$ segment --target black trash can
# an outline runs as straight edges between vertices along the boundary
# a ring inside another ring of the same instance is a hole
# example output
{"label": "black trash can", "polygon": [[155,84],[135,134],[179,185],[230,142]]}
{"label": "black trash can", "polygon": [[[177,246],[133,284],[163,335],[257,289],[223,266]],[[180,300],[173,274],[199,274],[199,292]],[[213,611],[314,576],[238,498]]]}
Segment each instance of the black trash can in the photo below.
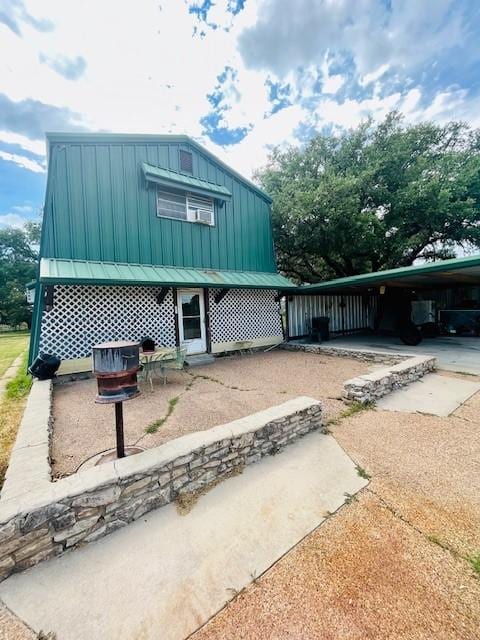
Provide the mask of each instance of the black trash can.
{"label": "black trash can", "polygon": [[57,356],[50,354],[40,353],[32,364],[28,369],[29,373],[40,380],[45,380],[52,379],[55,375],[60,365],[61,361]]}
{"label": "black trash can", "polygon": [[323,316],[312,318],[312,341],[318,342],[327,341],[329,340],[329,317]]}

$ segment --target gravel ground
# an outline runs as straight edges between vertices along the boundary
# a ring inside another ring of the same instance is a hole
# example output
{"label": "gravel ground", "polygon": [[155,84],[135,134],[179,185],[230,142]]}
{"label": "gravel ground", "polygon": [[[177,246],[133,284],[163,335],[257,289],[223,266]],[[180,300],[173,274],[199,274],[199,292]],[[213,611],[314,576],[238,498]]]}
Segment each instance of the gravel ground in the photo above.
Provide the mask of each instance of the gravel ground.
{"label": "gravel ground", "polygon": [[[308,395],[322,401],[326,418],[334,416],[345,408],[340,399],[344,380],[369,371],[370,365],[356,360],[277,350],[272,352],[219,358],[213,364],[202,367],[192,367],[188,373],[169,372],[167,385],[156,379],[153,393],[148,384],[143,386],[143,394],[137,398],[124,404],[125,441],[127,445],[136,445],[146,448],[154,447],[174,438],[196,431],[207,429],[286,401],[299,395]],[[54,474],[58,476],[72,474],[84,460],[115,445],[114,413],[113,406],[95,404],[96,380],[84,380],[57,385],[54,389],[53,413],[54,417],[52,448]],[[170,401],[179,398],[172,413],[156,433],[146,434],[145,429],[151,423],[167,415]]]}
{"label": "gravel ground", "polygon": [[370,485],[354,500],[291,551],[193,636],[192,640],[318,640],[399,639],[478,640],[480,636],[480,577],[473,572],[467,557],[480,550],[480,435],[479,426],[480,394],[476,394],[449,418],[373,410],[361,412],[332,427],[333,434],[351,457],[371,475]]}
{"label": "gravel ground", "polygon": [[34,640],[39,637],[16,616],[0,602],[0,640]]}
{"label": "gravel ground", "polygon": [[478,640],[480,582],[470,574],[462,562],[435,545],[391,513],[367,489],[359,498],[326,522],[239,596],[205,627],[193,636],[192,640],[337,640],[398,639],[413,640]]}

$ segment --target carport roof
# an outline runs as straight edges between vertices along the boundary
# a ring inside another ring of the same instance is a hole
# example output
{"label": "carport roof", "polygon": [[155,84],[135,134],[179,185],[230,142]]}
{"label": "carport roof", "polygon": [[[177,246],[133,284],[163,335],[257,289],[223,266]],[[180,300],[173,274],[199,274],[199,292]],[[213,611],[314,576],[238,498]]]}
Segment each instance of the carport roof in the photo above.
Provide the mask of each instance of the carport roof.
{"label": "carport roof", "polygon": [[315,284],[301,286],[296,289],[298,293],[310,294],[328,292],[359,292],[383,285],[390,287],[426,288],[442,286],[447,287],[458,285],[473,285],[480,286],[480,255],[457,258],[381,271],[336,279]]}

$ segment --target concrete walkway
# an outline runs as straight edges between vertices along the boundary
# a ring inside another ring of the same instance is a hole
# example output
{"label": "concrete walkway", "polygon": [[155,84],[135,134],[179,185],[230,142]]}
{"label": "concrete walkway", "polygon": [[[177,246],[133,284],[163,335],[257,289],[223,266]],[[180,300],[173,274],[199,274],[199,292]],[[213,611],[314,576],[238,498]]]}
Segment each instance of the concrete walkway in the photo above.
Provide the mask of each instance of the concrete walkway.
{"label": "concrete walkway", "polygon": [[15,377],[22,363],[24,352],[22,352],[13,362],[0,379],[0,402],[1,404],[8,382]]}
{"label": "concrete walkway", "polygon": [[203,496],[187,515],[179,515],[173,505],[162,508],[95,543],[10,578],[0,585],[0,597],[10,609],[36,631],[55,632],[60,640],[103,639],[181,640],[185,638],[224,606],[237,593],[261,574],[345,502],[347,494],[353,494],[366,485],[366,481],[359,476],[352,461],[331,436],[312,433],[280,454],[246,468],[243,474],[225,481]]}
{"label": "concrete walkway", "polygon": [[345,449],[371,476],[370,484],[364,491],[298,545],[190,640],[480,640],[480,580],[469,561],[480,549],[480,433],[478,418],[480,414],[480,392],[449,417],[370,410],[359,412],[331,426],[332,433]]}
{"label": "concrete walkway", "polygon": [[358,335],[344,336],[332,339],[328,344],[332,346],[369,349],[384,352],[399,352],[414,355],[432,355],[437,358],[438,366],[442,369],[480,375],[480,339],[473,337],[439,337],[431,339],[425,339],[416,347],[405,346],[397,337],[382,336],[371,334]]}
{"label": "concrete walkway", "polygon": [[448,416],[480,389],[480,382],[433,374],[429,374],[423,378],[378,400],[377,405],[379,409],[391,411],[399,411],[411,413],[422,413],[440,416]]}

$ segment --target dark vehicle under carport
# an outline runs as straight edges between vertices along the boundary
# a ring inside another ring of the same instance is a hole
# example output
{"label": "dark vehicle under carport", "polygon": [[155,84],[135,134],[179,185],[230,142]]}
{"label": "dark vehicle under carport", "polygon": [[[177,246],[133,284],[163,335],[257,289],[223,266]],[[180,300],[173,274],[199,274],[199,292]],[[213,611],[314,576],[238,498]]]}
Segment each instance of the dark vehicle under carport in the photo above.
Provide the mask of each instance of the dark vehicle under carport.
{"label": "dark vehicle under carport", "polygon": [[[301,286],[287,294],[288,339],[306,338],[317,341],[328,336],[343,335],[364,331],[397,336],[407,345],[416,345],[425,337],[441,335],[479,337],[480,333],[480,255],[475,255],[342,278],[315,284]],[[324,329],[328,318],[328,334]]]}

